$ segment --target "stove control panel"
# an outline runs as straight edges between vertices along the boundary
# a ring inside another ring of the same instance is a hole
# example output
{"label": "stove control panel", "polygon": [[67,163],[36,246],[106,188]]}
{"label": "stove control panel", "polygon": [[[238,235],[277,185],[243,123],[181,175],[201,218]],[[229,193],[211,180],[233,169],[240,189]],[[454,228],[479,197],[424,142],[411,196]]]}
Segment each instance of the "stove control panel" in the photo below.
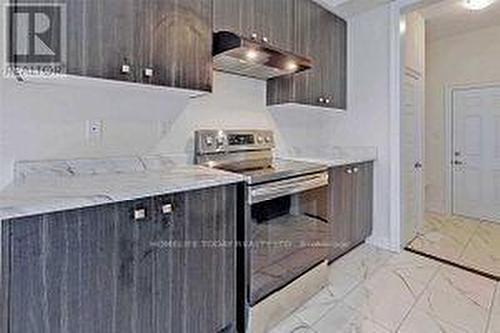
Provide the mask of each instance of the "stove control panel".
{"label": "stove control panel", "polygon": [[224,153],[257,150],[270,150],[275,148],[273,131],[263,130],[200,130],[195,132],[195,151],[197,155],[215,153]]}

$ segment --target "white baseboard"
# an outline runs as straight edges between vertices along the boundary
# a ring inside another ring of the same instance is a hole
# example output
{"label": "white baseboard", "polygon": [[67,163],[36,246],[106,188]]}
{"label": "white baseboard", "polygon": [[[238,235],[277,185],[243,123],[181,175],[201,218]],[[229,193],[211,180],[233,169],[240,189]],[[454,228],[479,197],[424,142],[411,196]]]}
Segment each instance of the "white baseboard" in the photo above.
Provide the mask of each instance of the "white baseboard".
{"label": "white baseboard", "polygon": [[447,215],[445,207],[437,203],[427,203],[425,208],[425,212],[438,214],[443,215]]}
{"label": "white baseboard", "polygon": [[401,249],[398,245],[397,247],[392,244],[387,238],[383,237],[378,237],[372,236],[366,240],[366,243],[374,246],[380,248],[390,251],[395,252],[399,252],[402,250]]}

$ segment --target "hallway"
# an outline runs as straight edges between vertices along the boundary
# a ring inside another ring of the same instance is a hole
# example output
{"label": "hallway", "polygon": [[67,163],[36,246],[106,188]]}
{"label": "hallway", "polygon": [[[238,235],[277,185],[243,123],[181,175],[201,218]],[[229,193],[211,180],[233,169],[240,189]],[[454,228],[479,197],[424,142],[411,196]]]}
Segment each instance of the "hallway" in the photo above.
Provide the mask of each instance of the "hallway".
{"label": "hallway", "polygon": [[409,244],[408,249],[419,253],[435,257],[500,279],[500,224],[486,221],[482,221],[460,217],[445,217],[435,214],[428,214],[416,238]]}

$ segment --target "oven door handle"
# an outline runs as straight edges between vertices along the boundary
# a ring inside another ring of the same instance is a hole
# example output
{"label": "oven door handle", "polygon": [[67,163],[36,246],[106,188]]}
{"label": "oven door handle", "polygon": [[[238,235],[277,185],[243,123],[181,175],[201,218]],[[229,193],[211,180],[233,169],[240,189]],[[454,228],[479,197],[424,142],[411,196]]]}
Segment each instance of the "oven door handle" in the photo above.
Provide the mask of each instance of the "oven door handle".
{"label": "oven door handle", "polygon": [[322,187],[328,185],[329,181],[329,177],[327,172],[320,173],[306,176],[297,177],[285,180],[254,186],[250,188],[249,202],[251,205],[280,197],[294,194]]}

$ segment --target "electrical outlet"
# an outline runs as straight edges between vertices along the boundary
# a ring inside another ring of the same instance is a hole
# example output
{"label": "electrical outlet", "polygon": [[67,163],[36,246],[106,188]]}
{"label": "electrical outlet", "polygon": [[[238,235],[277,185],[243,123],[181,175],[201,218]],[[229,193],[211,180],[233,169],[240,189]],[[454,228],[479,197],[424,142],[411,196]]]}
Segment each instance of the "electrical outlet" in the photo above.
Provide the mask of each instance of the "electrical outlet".
{"label": "electrical outlet", "polygon": [[95,145],[100,143],[102,142],[103,128],[103,122],[101,121],[94,120],[92,121],[87,121],[87,125],[86,127],[87,131],[86,135],[87,141],[87,143],[91,145]]}

